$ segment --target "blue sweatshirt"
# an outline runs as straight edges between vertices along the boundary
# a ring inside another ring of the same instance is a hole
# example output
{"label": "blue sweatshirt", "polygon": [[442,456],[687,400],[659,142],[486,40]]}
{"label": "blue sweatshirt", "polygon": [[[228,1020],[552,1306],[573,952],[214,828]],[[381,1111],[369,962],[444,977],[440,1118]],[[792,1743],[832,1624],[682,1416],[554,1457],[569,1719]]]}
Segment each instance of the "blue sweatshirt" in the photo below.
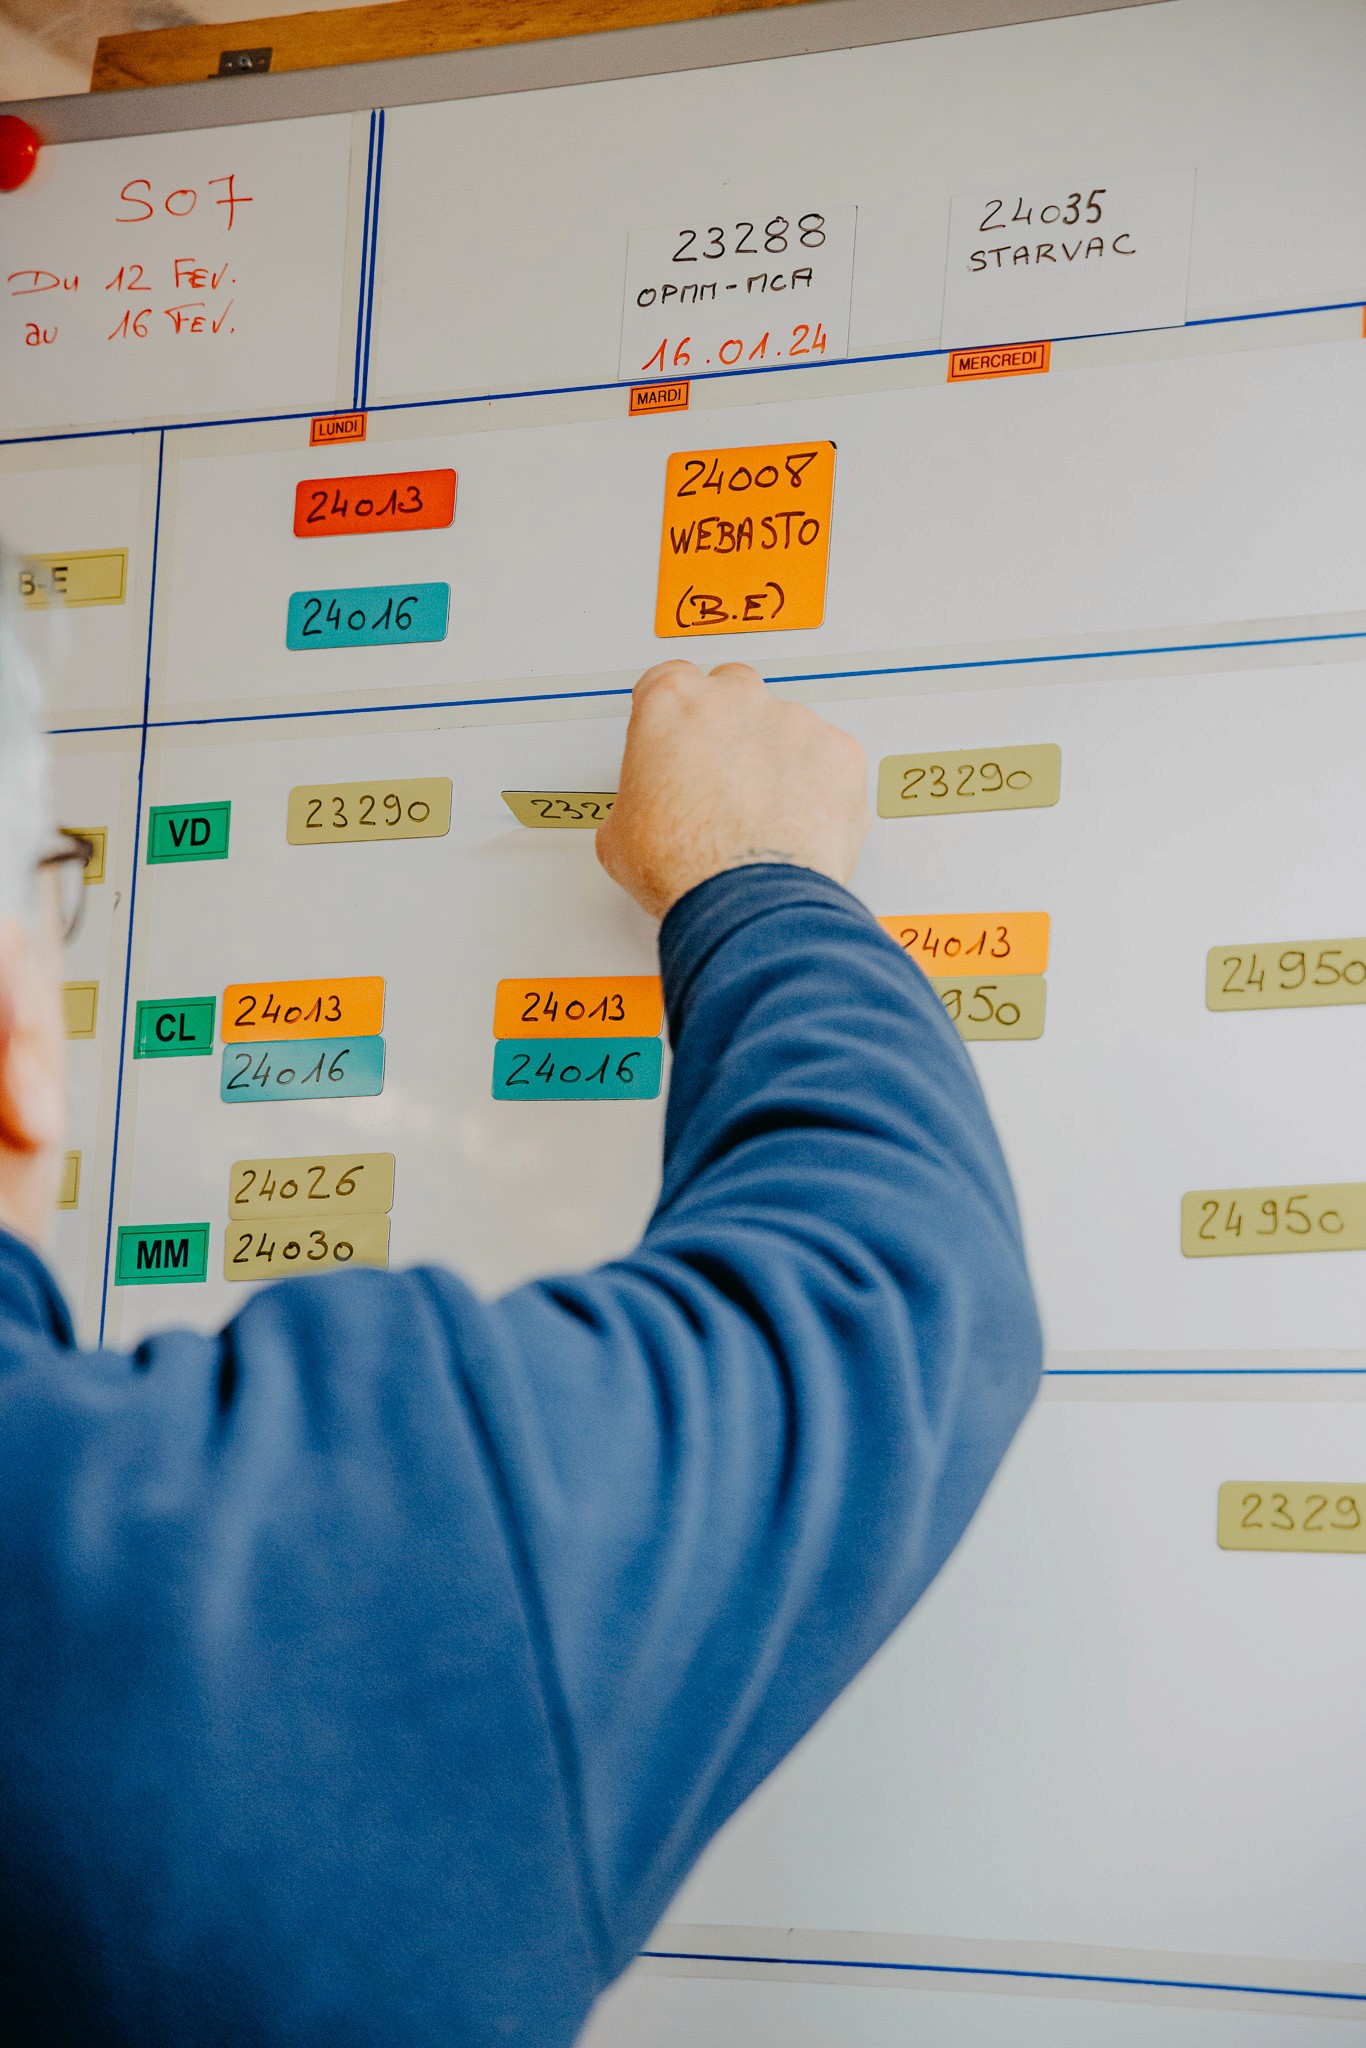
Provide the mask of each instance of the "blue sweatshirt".
{"label": "blue sweatshirt", "polygon": [[600,1991],[629,1963],[708,1839],[820,1715],[907,1612],[960,1537],[1035,1390],[1040,1342],[1008,1178],[971,1065],[932,988],[847,891],[805,869],[765,865],[714,877],[675,906],[659,934],[673,1064],[660,1201],[636,1253],[591,1273],[527,1285],[489,1305],[442,1269],[297,1278],[259,1291],[219,1336],[164,1333],[127,1355],[76,1349],[62,1299],[35,1254],[0,1232],[0,2007],[6,2040],[101,2048],[567,2048]]}

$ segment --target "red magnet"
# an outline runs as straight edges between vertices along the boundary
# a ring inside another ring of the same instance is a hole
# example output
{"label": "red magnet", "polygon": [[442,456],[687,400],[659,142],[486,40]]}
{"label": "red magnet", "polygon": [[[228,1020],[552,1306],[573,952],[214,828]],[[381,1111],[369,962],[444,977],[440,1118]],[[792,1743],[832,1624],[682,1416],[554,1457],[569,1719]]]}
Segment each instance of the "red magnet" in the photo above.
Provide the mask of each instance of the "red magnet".
{"label": "red magnet", "polygon": [[37,133],[24,119],[13,115],[0,115],[0,191],[9,192],[17,189],[25,183],[34,169],[41,144]]}

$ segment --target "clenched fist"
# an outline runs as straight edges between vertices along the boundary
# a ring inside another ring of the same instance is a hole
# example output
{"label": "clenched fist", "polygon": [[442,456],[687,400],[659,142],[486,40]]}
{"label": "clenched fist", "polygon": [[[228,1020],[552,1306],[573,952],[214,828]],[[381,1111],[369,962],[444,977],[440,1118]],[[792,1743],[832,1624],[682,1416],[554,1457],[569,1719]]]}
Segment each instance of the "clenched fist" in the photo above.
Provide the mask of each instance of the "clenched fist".
{"label": "clenched fist", "polygon": [[870,823],[866,797],[866,759],[859,743],[802,705],[774,699],[754,670],[742,664],[723,664],[705,675],[691,662],[673,659],[648,670],[635,687],[616,804],[596,835],[598,856],[605,870],[647,910],[660,918],[686,891],[723,870],[767,861],[807,866],[844,883],[851,875]]}

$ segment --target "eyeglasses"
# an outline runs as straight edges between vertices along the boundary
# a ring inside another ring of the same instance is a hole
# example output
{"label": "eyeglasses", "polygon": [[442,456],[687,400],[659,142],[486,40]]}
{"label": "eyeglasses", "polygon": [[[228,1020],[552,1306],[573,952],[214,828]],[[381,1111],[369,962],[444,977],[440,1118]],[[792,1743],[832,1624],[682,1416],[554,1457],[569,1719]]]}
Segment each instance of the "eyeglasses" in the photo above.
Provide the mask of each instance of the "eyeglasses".
{"label": "eyeglasses", "polygon": [[63,943],[71,939],[79,925],[84,902],[84,882],[86,870],[95,854],[95,846],[91,840],[77,833],[63,829],[57,834],[61,845],[38,861],[39,870],[54,869],[58,888],[59,918]]}

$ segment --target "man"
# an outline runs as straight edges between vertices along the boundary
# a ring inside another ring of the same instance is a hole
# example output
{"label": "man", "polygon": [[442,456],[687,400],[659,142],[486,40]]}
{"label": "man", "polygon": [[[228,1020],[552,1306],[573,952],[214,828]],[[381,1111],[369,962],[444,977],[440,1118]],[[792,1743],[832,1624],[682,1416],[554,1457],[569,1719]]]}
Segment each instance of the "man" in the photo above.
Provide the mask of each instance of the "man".
{"label": "man", "polygon": [[12,649],[0,672],[0,1998],[8,2041],[150,2048],[568,2047],[601,1990],[629,1963],[702,1847],[898,1624],[960,1536],[1035,1390],[1039,1340],[1009,1183],[973,1072],[933,990],[845,888],[868,825],[862,750],[805,708],[773,701],[751,669],[665,663],[637,685],[616,805],[598,840],[607,871],[656,916],[673,1054],[661,1198],[635,1254],[591,1273],[524,1287],[489,1305],[440,1269],[296,1279],[260,1291],[217,1338],[168,1332],[127,1355],[82,1352],[36,1251],[53,1201],[63,1128],[58,926],[43,858],[40,759]]}

